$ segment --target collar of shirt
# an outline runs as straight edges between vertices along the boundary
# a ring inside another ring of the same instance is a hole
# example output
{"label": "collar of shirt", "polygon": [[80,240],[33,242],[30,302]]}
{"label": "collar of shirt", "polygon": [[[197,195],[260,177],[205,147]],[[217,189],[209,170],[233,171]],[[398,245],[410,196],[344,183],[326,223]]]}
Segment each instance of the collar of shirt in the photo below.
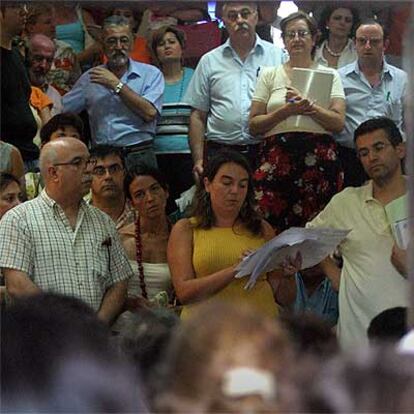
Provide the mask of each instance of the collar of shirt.
{"label": "collar of shirt", "polygon": [[[55,209],[58,208],[62,209],[58,203],[52,198],[48,195],[46,189],[43,189],[39,195],[46,204],[47,205],[51,208]],[[87,203],[85,202],[83,198],[82,198],[80,202],[80,209],[84,209]]]}
{"label": "collar of shirt", "polygon": [[[351,75],[349,74],[355,73],[359,76],[361,75],[361,71],[359,66],[358,59],[356,61],[344,67],[343,71],[346,76]],[[388,76],[393,77],[393,73],[392,68],[386,61],[384,57],[383,62],[383,67],[381,72],[382,76],[381,77],[385,74],[390,75]]]}
{"label": "collar of shirt", "polygon": [[[249,54],[254,53],[257,51],[260,53],[264,53],[264,50],[263,41],[256,33],[255,42],[255,43]],[[229,37],[224,44],[223,53],[226,53],[226,51],[236,53],[232,46]]]}
{"label": "collar of shirt", "polygon": [[[129,62],[127,70],[122,76],[121,78],[128,79],[129,79],[132,77],[140,77],[142,76],[139,69],[139,64],[135,61],[130,58],[129,57]],[[106,64],[102,66],[106,68],[109,70],[107,64]]]}

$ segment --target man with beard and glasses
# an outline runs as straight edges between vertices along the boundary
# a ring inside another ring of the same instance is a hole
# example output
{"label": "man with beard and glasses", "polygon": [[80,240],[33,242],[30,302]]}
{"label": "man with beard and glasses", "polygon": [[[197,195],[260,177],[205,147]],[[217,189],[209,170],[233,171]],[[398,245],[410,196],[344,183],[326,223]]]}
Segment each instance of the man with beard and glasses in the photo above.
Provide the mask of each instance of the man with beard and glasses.
{"label": "man with beard and glasses", "polygon": [[240,152],[247,156],[253,170],[257,164],[256,155],[257,143],[249,133],[248,122],[251,101],[261,66],[277,66],[282,63],[282,51],[271,43],[264,41],[256,34],[255,30],[258,20],[257,4],[250,2],[228,2],[223,5],[222,17],[230,38],[222,45],[214,49],[202,57],[188,87],[183,101],[191,105],[192,109],[190,120],[189,136],[194,165],[193,170],[196,177],[202,177],[205,160],[220,148],[230,148]]}
{"label": "man with beard and glasses", "polygon": [[92,143],[96,145],[106,144],[121,148],[125,155],[126,166],[129,168],[138,163],[156,166],[156,159],[153,150],[153,139],[155,135],[156,122],[161,110],[164,87],[163,75],[156,67],[131,60],[129,56],[133,42],[133,37],[128,20],[120,16],[112,16],[105,20],[103,27],[102,41],[107,63],[91,69],[82,75],[73,88],[63,99],[64,111],[79,112],[86,109],[89,115],[91,129]]}
{"label": "man with beard and glasses", "polygon": [[124,192],[124,184],[125,172],[124,159],[121,150],[115,147],[106,145],[99,145],[92,148],[90,153],[91,158],[94,162],[94,166],[91,171],[92,177],[91,189],[92,197],[90,204],[104,212],[110,216],[114,222],[118,231],[124,226],[134,222],[135,216],[134,211]]}
{"label": "man with beard and glasses", "polygon": [[47,81],[47,76],[53,64],[56,50],[55,45],[51,39],[44,35],[40,34],[35,34],[29,39],[28,46],[28,53],[26,61],[28,68],[29,77],[32,85],[39,88],[52,100],[53,104],[51,112],[52,116],[61,113],[63,108],[61,94]]}

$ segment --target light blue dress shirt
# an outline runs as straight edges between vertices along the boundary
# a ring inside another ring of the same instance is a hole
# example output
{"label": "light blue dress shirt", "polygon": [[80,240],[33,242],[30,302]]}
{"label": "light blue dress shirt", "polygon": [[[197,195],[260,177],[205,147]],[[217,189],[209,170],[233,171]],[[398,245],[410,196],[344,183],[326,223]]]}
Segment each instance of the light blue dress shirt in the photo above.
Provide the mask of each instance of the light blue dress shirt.
{"label": "light blue dress shirt", "polygon": [[363,122],[374,117],[385,116],[392,119],[401,130],[403,129],[403,102],[407,87],[407,74],[402,70],[386,63],[384,60],[380,83],[376,86],[372,87],[361,71],[357,61],[343,67],[338,70],[342,81],[346,99],[346,110],[345,127],[343,131],[339,134],[334,135],[336,141],[341,145],[350,148],[354,148],[353,136],[356,128]]}
{"label": "light blue dress shirt", "polygon": [[[73,112],[78,113],[85,109],[89,112],[90,123],[92,140],[93,144],[106,144],[118,146],[128,146],[152,140],[155,135],[157,119],[147,122],[127,107],[120,97],[112,90],[102,85],[90,81],[90,71],[86,71],[78,80],[71,91],[63,97],[64,112]],[[154,105],[160,115],[161,112],[164,87],[164,79],[162,73],[154,66],[130,60],[128,69],[120,80],[136,93]]]}
{"label": "light blue dress shirt", "polygon": [[229,38],[223,45],[216,48],[204,55],[199,62],[183,100],[194,108],[208,113],[207,117],[206,140],[235,145],[257,143],[248,131],[248,119],[254,90],[261,66],[277,66],[283,63],[283,53],[281,49],[274,45],[261,39],[257,35],[255,45],[243,62],[231,46]]}

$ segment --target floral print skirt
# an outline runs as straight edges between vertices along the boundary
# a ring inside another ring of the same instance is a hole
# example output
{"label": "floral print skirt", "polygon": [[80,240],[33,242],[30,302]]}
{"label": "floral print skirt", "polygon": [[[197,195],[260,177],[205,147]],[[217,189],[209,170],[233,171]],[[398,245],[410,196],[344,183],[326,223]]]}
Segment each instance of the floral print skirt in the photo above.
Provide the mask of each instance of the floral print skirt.
{"label": "floral print skirt", "polygon": [[268,137],[259,145],[259,166],[254,173],[254,181],[256,197],[260,212],[278,233],[292,226],[302,227],[322,210],[332,197],[343,188],[343,173],[337,152],[337,145],[331,136],[327,135],[302,132],[291,132]]}

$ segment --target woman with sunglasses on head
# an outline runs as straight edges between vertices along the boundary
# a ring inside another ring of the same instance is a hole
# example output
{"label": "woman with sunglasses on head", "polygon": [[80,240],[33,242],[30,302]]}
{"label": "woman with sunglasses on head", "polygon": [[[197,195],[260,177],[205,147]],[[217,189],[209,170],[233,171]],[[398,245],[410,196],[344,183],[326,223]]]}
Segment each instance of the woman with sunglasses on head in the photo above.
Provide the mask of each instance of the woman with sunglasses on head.
{"label": "woman with sunglasses on head", "polygon": [[[345,106],[345,99],[341,81],[338,74],[334,69],[325,67],[314,62],[313,58],[317,34],[317,26],[315,20],[305,13],[298,11],[281,20],[282,36],[290,58],[285,64],[275,68],[265,68],[261,73],[256,86],[251,108],[249,125],[251,134],[262,138],[258,155],[260,164],[254,174],[256,196],[258,200],[259,207],[264,216],[277,231],[282,231],[292,226],[302,226],[325,206],[332,196],[342,188],[343,174],[337,154],[336,144],[332,137],[333,132],[339,132],[344,128]],[[329,73],[333,80],[332,85],[328,84],[330,100],[327,109],[303,96],[292,85],[293,68],[312,69]],[[290,117],[302,115],[307,122],[299,123],[288,122]]]}
{"label": "woman with sunglasses on head", "polygon": [[319,29],[321,33],[319,44],[315,52],[315,61],[323,65],[335,68],[339,68],[355,61],[357,57],[357,55],[352,38],[355,32],[355,28],[359,20],[358,13],[354,8],[342,6],[339,3],[335,6],[327,6],[323,9],[320,20]]}

